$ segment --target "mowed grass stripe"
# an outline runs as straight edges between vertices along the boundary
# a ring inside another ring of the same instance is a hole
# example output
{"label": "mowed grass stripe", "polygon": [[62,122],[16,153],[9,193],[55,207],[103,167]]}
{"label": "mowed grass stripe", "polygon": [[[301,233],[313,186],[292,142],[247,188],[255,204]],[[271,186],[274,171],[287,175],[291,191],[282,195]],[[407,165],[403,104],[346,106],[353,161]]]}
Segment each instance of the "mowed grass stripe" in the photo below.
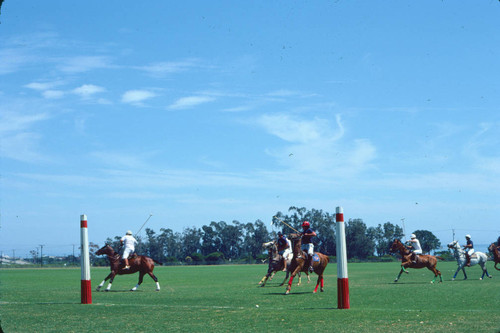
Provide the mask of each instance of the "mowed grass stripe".
{"label": "mowed grass stripe", "polygon": [[[467,270],[470,280],[450,282],[457,264],[440,262],[437,267],[442,271],[445,282],[441,284],[430,284],[433,274],[426,270],[412,270],[396,284],[392,282],[399,271],[398,263],[361,263],[349,264],[349,275],[351,310],[337,310],[336,265],[331,263],[327,268],[324,293],[311,294],[317,280],[314,274],[309,285],[303,276],[301,287],[294,284],[291,295],[284,295],[285,287],[279,287],[285,273],[280,273],[262,289],[256,285],[266,271],[266,265],[189,266],[157,267],[155,271],[163,289],[156,293],[154,282],[147,276],[138,292],[127,291],[137,283],[138,275],[117,276],[110,292],[92,292],[93,305],[80,305],[80,269],[0,269],[0,314],[4,331],[9,332],[111,332],[121,330],[144,332],[180,331],[185,332],[272,332],[302,329],[324,332],[382,332],[416,328],[421,332],[441,331],[496,332],[500,329],[499,297],[500,272],[493,270],[494,279],[479,281],[480,269],[473,267]],[[93,268],[91,273],[94,289],[108,273],[109,269]]]}

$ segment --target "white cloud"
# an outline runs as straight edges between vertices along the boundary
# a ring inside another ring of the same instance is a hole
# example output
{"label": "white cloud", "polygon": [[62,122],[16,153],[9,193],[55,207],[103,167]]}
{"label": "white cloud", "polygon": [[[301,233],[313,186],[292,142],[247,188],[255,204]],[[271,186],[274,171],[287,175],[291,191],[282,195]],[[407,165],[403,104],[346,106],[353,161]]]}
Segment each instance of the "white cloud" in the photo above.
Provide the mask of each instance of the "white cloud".
{"label": "white cloud", "polygon": [[2,143],[0,146],[0,156],[26,162],[38,161],[43,160],[43,158],[39,151],[38,143],[41,138],[39,134],[35,133],[32,129],[36,124],[49,118],[49,116],[45,113],[41,113],[29,115],[20,114],[12,112],[6,112],[1,115],[0,122],[0,142]]}
{"label": "white cloud", "polygon": [[77,73],[86,72],[94,69],[111,67],[109,58],[102,56],[77,56],[79,57],[70,58],[62,60],[59,66],[59,69],[64,72],[73,73]]}
{"label": "white cloud", "polygon": [[24,86],[24,87],[39,91],[51,90],[54,88],[63,84],[61,81],[55,81],[53,82],[32,82]]}
{"label": "white cloud", "polygon": [[82,97],[83,98],[87,98],[97,93],[103,92],[106,90],[102,87],[90,84],[86,84],[74,89],[72,92]]}
{"label": "white cloud", "polygon": [[57,99],[62,98],[65,94],[65,92],[60,90],[45,90],[47,91],[43,91],[42,96],[47,99]]}
{"label": "white cloud", "polygon": [[336,132],[330,128],[327,120],[318,118],[314,118],[313,120],[304,120],[285,114],[276,114],[272,115],[263,115],[258,119],[258,123],[266,129],[270,133],[288,142],[303,143],[318,141],[319,139],[336,140],[340,139],[343,136],[344,130],[340,120],[340,116],[336,117],[338,128]]}
{"label": "white cloud", "polygon": [[121,100],[124,103],[139,104],[144,101],[153,97],[157,96],[156,94],[150,91],[144,90],[131,90],[124,93]]}
{"label": "white cloud", "polygon": [[190,97],[186,97],[180,98],[168,107],[170,109],[182,109],[191,108],[196,106],[202,104],[214,101],[215,99],[214,97],[208,96],[188,96]]}
{"label": "white cloud", "polygon": [[197,62],[194,60],[185,60],[187,61],[175,62],[161,62],[155,63],[145,66],[136,67],[137,69],[142,70],[154,76],[164,76],[164,75],[188,70],[196,65]]}

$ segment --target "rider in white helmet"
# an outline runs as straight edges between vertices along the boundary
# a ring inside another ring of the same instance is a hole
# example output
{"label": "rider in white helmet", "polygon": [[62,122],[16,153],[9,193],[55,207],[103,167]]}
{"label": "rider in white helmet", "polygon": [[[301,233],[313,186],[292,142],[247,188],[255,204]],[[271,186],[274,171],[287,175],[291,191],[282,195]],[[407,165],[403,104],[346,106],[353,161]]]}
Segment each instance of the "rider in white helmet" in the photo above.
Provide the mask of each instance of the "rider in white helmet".
{"label": "rider in white helmet", "polygon": [[124,269],[127,270],[130,268],[128,260],[129,255],[135,251],[135,245],[138,243],[136,239],[132,236],[132,231],[128,230],[125,236],[123,236],[120,240],[121,244],[125,246],[123,252],[122,257],[123,261],[124,259],[125,265]]}
{"label": "rider in white helmet", "polygon": [[463,246],[465,250],[466,260],[466,266],[470,266],[470,258],[474,251],[473,240],[472,242],[471,237],[468,233],[465,237],[467,242],[466,241],[466,245]]}
{"label": "rider in white helmet", "polygon": [[419,240],[417,239],[415,234],[411,234],[410,238],[411,239],[407,241],[411,244],[409,246],[411,249],[411,260],[413,264],[416,264],[417,262],[417,256],[418,254],[422,254],[422,249]]}

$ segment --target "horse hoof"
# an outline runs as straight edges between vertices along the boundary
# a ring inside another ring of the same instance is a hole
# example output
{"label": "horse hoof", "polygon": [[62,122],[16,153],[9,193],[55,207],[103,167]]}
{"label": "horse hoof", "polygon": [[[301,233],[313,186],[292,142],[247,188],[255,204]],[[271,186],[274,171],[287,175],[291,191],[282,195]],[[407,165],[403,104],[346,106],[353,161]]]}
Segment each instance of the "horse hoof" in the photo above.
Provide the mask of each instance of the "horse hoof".
{"label": "horse hoof", "polygon": [[489,277],[488,275],[488,278],[492,278],[491,274]]}
{"label": "horse hoof", "polygon": [[285,293],[285,295],[288,295],[289,293],[288,289]]}
{"label": "horse hoof", "polygon": [[455,279],[456,278],[452,278],[451,281],[454,281]]}
{"label": "horse hoof", "polygon": [[395,283],[399,281],[397,280],[396,278],[394,281]]}
{"label": "horse hoof", "polygon": [[159,290],[161,289],[156,289],[157,292],[161,291]]}

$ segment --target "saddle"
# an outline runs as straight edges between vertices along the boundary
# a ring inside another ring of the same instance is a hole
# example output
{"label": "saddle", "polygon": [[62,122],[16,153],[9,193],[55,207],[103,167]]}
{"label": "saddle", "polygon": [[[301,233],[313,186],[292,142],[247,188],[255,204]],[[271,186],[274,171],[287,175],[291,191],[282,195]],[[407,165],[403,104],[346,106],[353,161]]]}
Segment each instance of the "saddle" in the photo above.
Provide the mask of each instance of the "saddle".
{"label": "saddle", "polygon": [[[131,253],[128,257],[127,259],[129,260],[134,259],[138,257],[137,253],[133,252],[135,253]],[[122,259],[119,260],[121,261],[119,262],[124,263],[124,260]]]}

